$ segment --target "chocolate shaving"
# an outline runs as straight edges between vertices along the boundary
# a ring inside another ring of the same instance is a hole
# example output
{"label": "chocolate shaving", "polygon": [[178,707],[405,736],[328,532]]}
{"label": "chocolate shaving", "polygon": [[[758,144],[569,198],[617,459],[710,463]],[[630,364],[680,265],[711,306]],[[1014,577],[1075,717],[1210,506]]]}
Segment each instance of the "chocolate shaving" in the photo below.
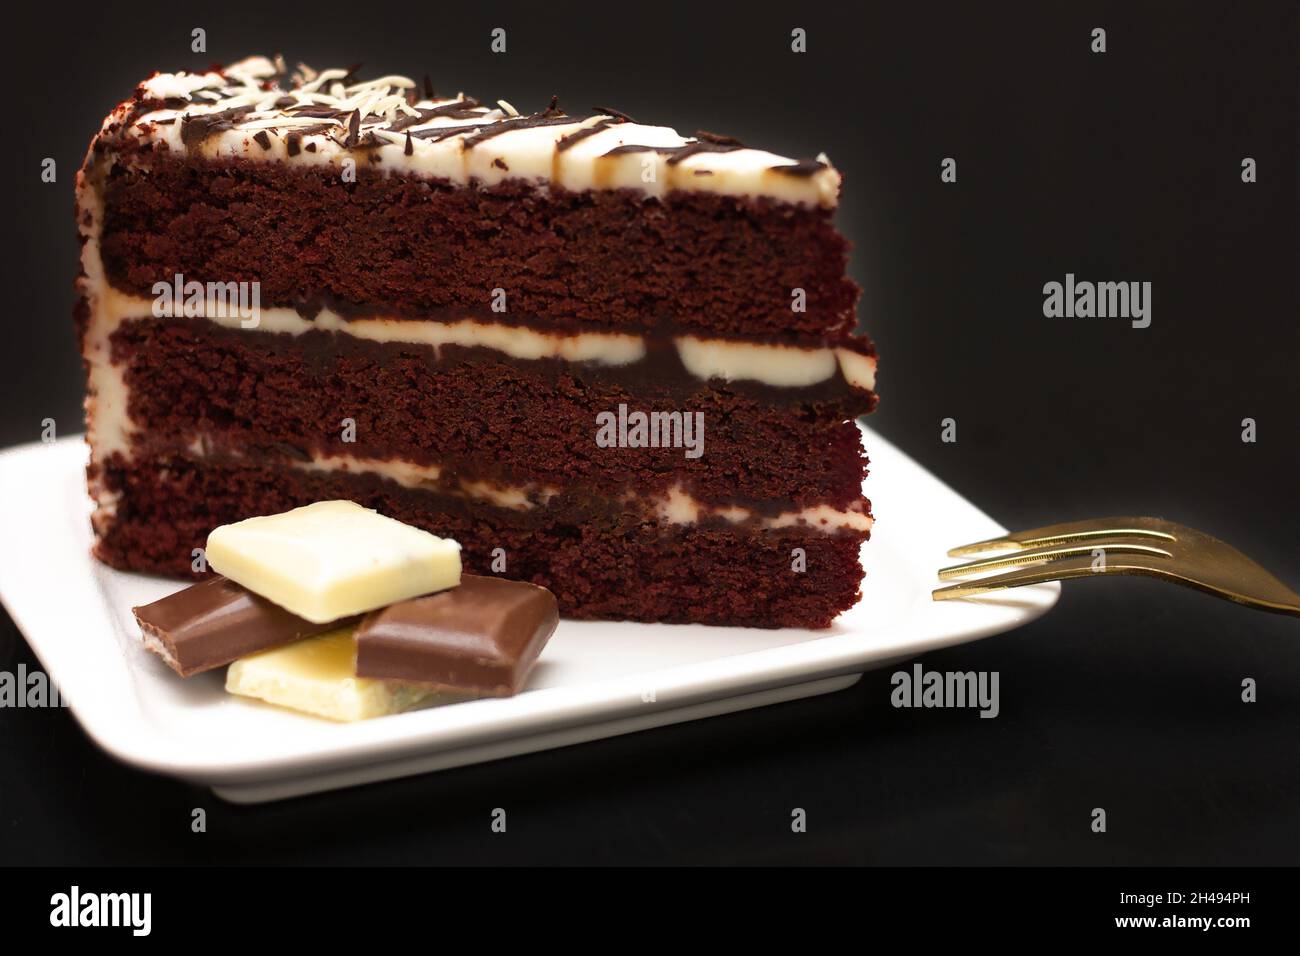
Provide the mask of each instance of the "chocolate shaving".
{"label": "chocolate shaving", "polygon": [[689,157],[705,153],[720,153],[736,151],[745,148],[739,141],[731,137],[724,137],[700,131],[697,134],[697,141],[684,146],[673,149],[667,161],[668,165],[677,165]]}
{"label": "chocolate shaving", "polygon": [[636,144],[629,144],[616,147],[601,155],[608,157],[641,152],[654,152],[668,157],[667,161],[668,165],[676,165],[692,156],[708,153],[724,153],[746,148],[736,141],[721,143],[701,139],[694,142],[676,147],[655,147]]}
{"label": "chocolate shaving", "polygon": [[228,110],[183,117],[181,129],[181,138],[186,147],[190,147],[205,140],[209,137],[233,128],[236,122],[245,115],[253,110],[253,106],[240,106]]}
{"label": "chocolate shaving", "polygon": [[543,113],[527,117],[518,117],[486,125],[476,133],[466,139],[464,143],[465,148],[471,148],[488,139],[509,131],[557,125],[565,125],[575,123],[573,119],[564,115],[547,115]]}
{"label": "chocolate shaving", "polygon": [[715,145],[724,146],[730,146],[738,148],[744,148],[744,144],[738,139],[734,137],[717,134],[703,130],[698,130],[695,134],[695,138]]}
{"label": "chocolate shaving", "polygon": [[818,160],[804,159],[791,164],[769,167],[770,171],[801,178],[807,178],[813,176],[821,170],[827,168],[827,164]]}
{"label": "chocolate shaving", "polygon": [[403,130],[410,126],[422,124],[434,118],[443,117],[454,119],[470,119],[482,117],[482,113],[475,110],[482,105],[478,101],[467,97],[465,100],[430,108],[417,108],[417,116],[408,115],[390,124],[389,130],[396,132]]}
{"label": "chocolate shaving", "polygon": [[628,122],[635,123],[636,121],[628,115],[618,110],[607,107],[597,106],[592,107],[594,112],[607,116],[612,117],[623,122]]}
{"label": "chocolate shaving", "polygon": [[341,78],[335,82],[341,83],[345,87],[357,83],[357,75],[364,65],[361,63],[356,63],[349,67],[346,74]]}
{"label": "chocolate shaving", "polygon": [[403,152],[405,156],[409,156],[413,154],[413,141],[409,131],[406,135],[405,143]]}
{"label": "chocolate shaving", "polygon": [[271,150],[271,140],[266,130],[260,130],[255,134],[253,138],[263,150]]}
{"label": "chocolate shaving", "polygon": [[459,135],[470,133],[476,130],[483,130],[488,128],[493,124],[466,124],[466,125],[435,128],[414,131],[408,134],[415,138],[432,142],[438,142]]}
{"label": "chocolate shaving", "polygon": [[286,112],[296,117],[338,119],[348,114],[343,111],[331,107],[309,104],[288,108]]}
{"label": "chocolate shaving", "polygon": [[659,147],[637,144],[625,144],[613,148],[601,155],[604,157],[612,157],[635,153],[650,152],[654,152],[662,154],[670,154],[674,151],[674,147]]}
{"label": "chocolate shaving", "polygon": [[559,139],[556,144],[556,152],[564,152],[577,143],[618,123],[617,119],[606,117],[589,126],[580,129]]}

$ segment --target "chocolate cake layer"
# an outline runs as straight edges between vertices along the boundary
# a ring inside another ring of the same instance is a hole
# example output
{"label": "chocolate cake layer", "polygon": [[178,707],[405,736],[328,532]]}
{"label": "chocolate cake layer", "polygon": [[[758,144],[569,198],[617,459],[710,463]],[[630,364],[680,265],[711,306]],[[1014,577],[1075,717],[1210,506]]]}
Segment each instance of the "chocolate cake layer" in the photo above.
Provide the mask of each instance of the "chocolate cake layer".
{"label": "chocolate cake layer", "polygon": [[[791,206],[765,198],[681,192],[654,199],[628,190],[572,192],[509,180],[488,188],[466,188],[358,165],[355,182],[346,182],[334,168],[174,156],[164,153],[136,154],[131,167],[114,166],[105,183],[101,248],[107,279],[117,289],[148,297],[154,284],[178,274],[200,282],[259,281],[262,305],[422,318],[492,315],[492,289],[504,289],[508,314],[553,327],[771,337],[779,341],[838,341],[852,332],[857,288],[845,274],[847,243],[831,224],[829,209]],[[793,310],[795,289],[803,290],[805,311]]]}
{"label": "chocolate cake layer", "polygon": [[[294,335],[227,329],[204,320],[142,320],[125,321],[111,337],[112,360],[121,366],[128,391],[127,409],[139,443],[155,450],[177,450],[201,441],[210,457],[240,457],[308,464],[322,456],[396,460],[440,467],[445,483],[489,481],[499,485],[543,487],[560,492],[619,495],[629,491],[661,495],[676,484],[704,503],[751,507],[766,513],[820,504],[843,510],[859,500],[865,467],[858,428],[848,419],[869,407],[873,396],[847,387],[789,391],[807,400],[771,404],[783,390],[742,383],[703,382],[671,367],[672,356],[649,368],[607,369],[555,359],[509,360],[494,350],[375,343],[324,331]],[[597,414],[620,408],[702,415],[704,429],[698,457],[689,457],[685,448],[598,447]],[[343,441],[342,419],[354,421],[354,441]]]}
{"label": "chocolate cake layer", "polygon": [[201,547],[213,526],[260,514],[276,513],[323,499],[348,498],[401,521],[462,542],[465,570],[490,575],[503,555],[506,565],[502,576],[542,585],[554,592],[565,616],[778,627],[822,627],[857,601],[861,576],[859,549],[866,533],[841,531],[832,535],[800,528],[769,530],[717,520],[684,526],[660,525],[639,514],[604,511],[547,511],[547,517],[466,503],[371,476],[309,473],[274,467],[217,465],[181,457],[138,457],[130,462],[112,455],[95,478],[120,497],[116,517],[96,545],[96,556],[116,568],[191,575],[192,548]]}

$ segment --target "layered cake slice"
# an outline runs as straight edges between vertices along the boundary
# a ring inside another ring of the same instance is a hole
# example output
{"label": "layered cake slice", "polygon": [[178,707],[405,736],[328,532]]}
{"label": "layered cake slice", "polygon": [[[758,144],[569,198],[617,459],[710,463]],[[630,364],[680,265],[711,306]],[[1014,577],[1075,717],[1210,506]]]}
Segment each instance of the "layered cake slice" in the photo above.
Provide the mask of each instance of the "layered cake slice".
{"label": "layered cake slice", "polygon": [[154,74],[106,118],[77,179],[77,216],[83,251],[76,318],[88,377],[87,418],[96,556],[119,568],[191,575],[205,568],[197,551],[215,526],[329,499],[346,499],[463,544],[465,570],[530,581],[553,590],[566,616],[823,628],[859,597],[859,550],[872,528],[856,417],[874,407],[875,349],[854,331],[857,288],[845,274],[847,244],[831,223],[841,179],[826,159],[790,160],[708,132],[688,137],[605,108],[572,115],[554,101],[536,113],[436,93],[395,75],[362,82],[348,70],[286,70],[282,62],[253,58],[215,72]]}

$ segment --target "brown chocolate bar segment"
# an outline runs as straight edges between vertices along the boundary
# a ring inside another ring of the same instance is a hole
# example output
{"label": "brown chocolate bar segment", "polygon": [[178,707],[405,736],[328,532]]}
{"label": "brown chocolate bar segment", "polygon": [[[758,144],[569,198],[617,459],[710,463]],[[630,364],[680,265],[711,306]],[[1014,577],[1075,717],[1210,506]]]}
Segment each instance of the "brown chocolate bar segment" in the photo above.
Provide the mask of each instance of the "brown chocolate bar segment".
{"label": "brown chocolate bar segment", "polygon": [[428,685],[483,696],[509,696],[519,691],[559,620],[556,597],[547,589],[523,582],[466,574],[457,588],[399,603],[366,615],[357,631],[357,676]]}
{"label": "brown chocolate bar segment", "polygon": [[132,608],[148,649],[157,654],[184,678],[228,664],[243,656],[338,628],[341,622],[311,623],[223,577],[216,576],[148,605]]}

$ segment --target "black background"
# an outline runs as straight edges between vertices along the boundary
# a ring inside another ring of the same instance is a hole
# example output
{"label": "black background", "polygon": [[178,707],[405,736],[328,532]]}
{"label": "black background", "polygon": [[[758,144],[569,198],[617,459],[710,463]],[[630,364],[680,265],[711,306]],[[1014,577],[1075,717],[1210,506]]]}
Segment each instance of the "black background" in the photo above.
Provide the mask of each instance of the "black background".
{"label": "black background", "polygon": [[[43,417],[77,431],[81,384],[70,319],[75,258],[72,177],[99,119],[151,69],[194,68],[275,50],[319,66],[365,62],[367,75],[430,72],[438,86],[538,109],[556,92],[572,112],[600,102],[685,130],[713,129],[796,156],[826,150],[846,177],[838,224],[855,244],[852,272],[864,289],[859,315],[881,348],[881,407],[870,424],[1010,528],[1105,514],[1160,514],[1234,542],[1292,584],[1299,584],[1297,263],[1297,18],[1294,3],[965,5],[627,4],[180,5],[143,3],[17,10],[7,36],[7,293],[0,445],[36,440]],[[870,862],[875,863],[1297,863],[1300,848],[1300,624],[1148,580],[1114,579],[1072,583],[1050,615],[1016,632],[926,657],[927,668],[1000,671],[1002,715],[891,709],[887,670],[829,697],[450,772],[256,808],[228,807],[206,791],[123,768],[94,748],[66,711],[0,710],[0,863]],[[1151,281],[1153,325],[1140,331],[1119,320],[1043,318],[1042,285],[1070,272],[1082,279]],[[0,629],[0,670],[35,660],[8,618]],[[491,808],[509,809],[508,835],[489,833]],[[190,833],[190,810],[208,808],[208,833]],[[808,833],[790,833],[791,807],[808,810]],[[208,53],[189,53],[191,28],[207,29]],[[1243,677],[1259,681],[1259,703],[1239,702]],[[489,31],[507,29],[508,53],[489,53]],[[791,28],[808,30],[808,53],[790,53]],[[1090,832],[1090,810],[1107,808],[1109,832]],[[58,183],[39,181],[42,158],[58,160]],[[958,183],[940,183],[942,158],[957,159]],[[1091,29],[1107,29],[1107,53],[1090,53]],[[1259,182],[1241,182],[1241,159],[1257,160]],[[958,442],[939,441],[943,418],[957,419]],[[1258,421],[1258,442],[1240,441],[1244,417]]]}

